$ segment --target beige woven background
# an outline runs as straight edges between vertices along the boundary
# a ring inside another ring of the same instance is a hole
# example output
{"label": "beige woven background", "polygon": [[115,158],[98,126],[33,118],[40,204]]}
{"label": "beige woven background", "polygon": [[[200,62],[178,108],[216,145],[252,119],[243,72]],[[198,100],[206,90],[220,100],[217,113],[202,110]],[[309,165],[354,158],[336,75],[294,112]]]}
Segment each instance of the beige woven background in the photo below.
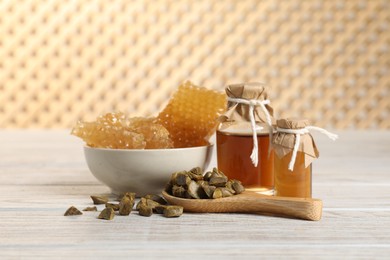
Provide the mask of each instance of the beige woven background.
{"label": "beige woven background", "polygon": [[209,0],[189,1],[77,0],[72,1],[52,0],[1,0],[0,5],[0,128],[70,128],[79,118],[92,119],[104,112],[119,110],[135,115],[155,115],[166,103],[170,95],[181,82],[187,79],[206,87],[223,90],[224,84],[248,81],[263,81],[272,87],[272,102],[278,116],[306,116],[319,126],[337,128],[351,128],[390,129],[390,1],[385,0],[273,1],[213,1]]}

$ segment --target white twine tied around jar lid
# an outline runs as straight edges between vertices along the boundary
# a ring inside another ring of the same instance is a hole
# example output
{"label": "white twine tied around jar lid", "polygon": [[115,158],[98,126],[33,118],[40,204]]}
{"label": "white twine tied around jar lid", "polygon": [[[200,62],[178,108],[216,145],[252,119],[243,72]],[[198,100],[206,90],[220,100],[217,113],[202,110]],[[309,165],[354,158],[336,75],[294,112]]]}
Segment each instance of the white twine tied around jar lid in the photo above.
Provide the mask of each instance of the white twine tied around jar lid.
{"label": "white twine tied around jar lid", "polygon": [[237,103],[241,104],[245,104],[249,106],[249,114],[251,126],[251,128],[253,136],[253,148],[250,157],[254,166],[257,167],[258,165],[258,145],[256,128],[255,113],[255,109],[254,111],[255,106],[260,106],[266,117],[266,119],[269,129],[270,143],[271,143],[273,131],[271,117],[266,107],[264,106],[270,104],[270,100],[257,100],[253,99],[249,100],[240,98],[234,98],[228,97],[228,101]]}
{"label": "white twine tied around jar lid", "polygon": [[318,131],[323,134],[324,134],[332,140],[335,141],[338,137],[338,135],[330,132],[322,128],[314,126],[306,126],[305,128],[297,129],[290,129],[282,128],[278,127],[276,128],[277,132],[287,133],[290,134],[294,134],[296,138],[295,139],[294,145],[290,162],[288,168],[292,172],[295,164],[296,158],[296,157],[300,142],[301,135],[309,133],[309,130],[314,130]]}

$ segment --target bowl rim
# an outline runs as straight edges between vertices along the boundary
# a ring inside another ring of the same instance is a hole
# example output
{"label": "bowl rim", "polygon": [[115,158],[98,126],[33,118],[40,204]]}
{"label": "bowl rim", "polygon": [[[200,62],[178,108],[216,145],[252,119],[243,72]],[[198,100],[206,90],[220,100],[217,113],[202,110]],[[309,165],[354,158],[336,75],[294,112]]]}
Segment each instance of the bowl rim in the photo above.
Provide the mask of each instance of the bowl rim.
{"label": "bowl rim", "polygon": [[214,143],[210,141],[208,145],[200,146],[189,147],[181,148],[171,148],[151,149],[121,149],[107,148],[91,147],[85,144],[83,145],[84,149],[91,150],[110,151],[114,151],[133,152],[148,152],[173,151],[185,151],[198,149],[203,148],[212,148],[214,145]]}

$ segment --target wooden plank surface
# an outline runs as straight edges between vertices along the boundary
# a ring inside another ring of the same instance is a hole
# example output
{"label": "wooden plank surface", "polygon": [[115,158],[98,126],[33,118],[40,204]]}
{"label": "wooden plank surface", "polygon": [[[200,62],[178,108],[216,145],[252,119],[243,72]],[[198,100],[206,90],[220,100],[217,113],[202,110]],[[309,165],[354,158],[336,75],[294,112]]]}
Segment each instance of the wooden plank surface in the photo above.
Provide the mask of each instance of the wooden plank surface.
{"label": "wooden plank surface", "polygon": [[[97,212],[86,212],[83,216],[63,217],[63,213],[71,204],[81,208],[91,205],[89,194],[109,194],[109,189],[98,182],[89,172],[84,160],[81,141],[69,135],[69,131],[58,130],[54,131],[34,130],[24,131],[11,130],[0,132],[0,259],[47,258],[61,258],[70,257],[83,258],[128,257],[167,258],[221,258],[234,259],[243,257],[257,259],[261,257],[278,258],[300,258],[304,257],[327,258],[387,258],[390,254],[390,132],[340,132],[340,140],[333,142],[320,135],[315,135],[322,156],[314,163],[313,188],[314,196],[324,200],[323,220],[313,222],[260,215],[236,214],[186,214],[176,219],[167,219],[157,215],[146,218],[133,213],[128,217],[117,217],[111,222],[96,220]],[[211,166],[216,165],[214,156]]]}

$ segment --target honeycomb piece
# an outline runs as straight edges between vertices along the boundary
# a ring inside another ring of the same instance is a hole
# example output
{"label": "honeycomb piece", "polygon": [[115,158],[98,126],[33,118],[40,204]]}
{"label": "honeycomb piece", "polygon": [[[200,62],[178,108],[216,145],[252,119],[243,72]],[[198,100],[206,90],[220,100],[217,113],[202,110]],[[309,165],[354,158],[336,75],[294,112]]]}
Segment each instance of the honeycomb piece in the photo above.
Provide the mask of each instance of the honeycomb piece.
{"label": "honeycomb piece", "polygon": [[180,85],[177,91],[170,100],[168,104],[158,116],[158,122],[162,124],[169,132],[175,148],[190,147],[206,145],[208,144],[208,139],[216,129],[218,123],[217,120],[218,116],[224,112],[226,108],[226,97],[224,93],[206,89],[195,85],[188,81],[187,81]]}
{"label": "honeycomb piece", "polygon": [[158,149],[173,148],[173,141],[170,139],[168,130],[156,121],[156,118],[141,118],[143,117],[127,118],[124,113],[117,112],[119,113],[108,113],[100,117],[94,122],[80,122],[72,129],[72,134],[81,138],[86,142],[88,146],[102,148],[125,149]]}
{"label": "honeycomb piece", "polygon": [[76,126],[72,130],[71,134],[79,137],[85,141],[88,146],[101,148],[124,149],[144,149],[146,146],[146,142],[144,136],[129,129],[127,125],[128,123],[124,113],[108,113],[99,117],[96,122],[78,122]]}
{"label": "honeycomb piece", "polygon": [[151,118],[135,117],[129,119],[129,127],[131,130],[144,136],[146,143],[145,149],[154,149],[173,148],[173,142],[170,137],[167,129],[156,121],[156,118]]}

